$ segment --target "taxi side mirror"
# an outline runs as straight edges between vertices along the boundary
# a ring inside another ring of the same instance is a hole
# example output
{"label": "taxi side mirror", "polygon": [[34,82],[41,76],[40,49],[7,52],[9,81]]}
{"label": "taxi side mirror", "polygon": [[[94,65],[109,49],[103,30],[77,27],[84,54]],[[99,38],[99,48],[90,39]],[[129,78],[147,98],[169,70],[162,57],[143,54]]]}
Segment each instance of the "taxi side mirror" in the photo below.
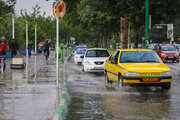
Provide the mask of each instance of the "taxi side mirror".
{"label": "taxi side mirror", "polygon": [[117,64],[117,61],[116,60],[112,60],[111,63],[113,64]]}

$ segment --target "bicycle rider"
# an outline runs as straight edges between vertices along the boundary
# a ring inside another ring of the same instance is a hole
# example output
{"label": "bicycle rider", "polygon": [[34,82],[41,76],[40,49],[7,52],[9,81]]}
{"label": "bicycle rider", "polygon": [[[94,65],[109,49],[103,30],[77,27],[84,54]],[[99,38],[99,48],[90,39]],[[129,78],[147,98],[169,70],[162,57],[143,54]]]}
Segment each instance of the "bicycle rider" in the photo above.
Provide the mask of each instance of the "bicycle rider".
{"label": "bicycle rider", "polygon": [[49,51],[50,45],[47,39],[44,44],[44,55],[47,51],[47,55],[49,58],[49,54],[50,52]]}

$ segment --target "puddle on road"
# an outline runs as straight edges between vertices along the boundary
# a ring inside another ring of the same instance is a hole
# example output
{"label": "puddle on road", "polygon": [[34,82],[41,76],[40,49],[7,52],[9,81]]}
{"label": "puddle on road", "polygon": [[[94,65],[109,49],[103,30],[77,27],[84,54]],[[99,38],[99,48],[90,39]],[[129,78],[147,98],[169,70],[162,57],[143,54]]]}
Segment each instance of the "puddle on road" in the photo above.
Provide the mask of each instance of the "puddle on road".
{"label": "puddle on road", "polygon": [[116,91],[117,93],[112,93],[112,89],[107,95],[107,93],[97,94],[88,94],[76,93],[72,92],[73,96],[71,99],[71,103],[69,105],[69,112],[67,118],[67,120],[77,119],[92,119],[96,120],[119,119],[126,119],[130,120],[135,119],[141,120],[147,119],[145,120],[159,119],[168,118],[168,114],[167,114],[171,108],[170,95],[167,93],[143,93],[138,93],[134,94],[129,93],[125,94],[118,93],[121,91]]}

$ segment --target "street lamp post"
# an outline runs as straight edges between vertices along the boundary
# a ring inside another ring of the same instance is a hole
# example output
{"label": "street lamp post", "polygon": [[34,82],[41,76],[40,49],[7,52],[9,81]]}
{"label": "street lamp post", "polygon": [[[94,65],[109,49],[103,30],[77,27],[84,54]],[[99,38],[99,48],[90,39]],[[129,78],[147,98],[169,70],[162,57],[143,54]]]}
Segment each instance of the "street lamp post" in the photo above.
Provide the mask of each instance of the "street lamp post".
{"label": "street lamp post", "polygon": [[35,21],[35,56],[37,53],[37,23]]}
{"label": "street lamp post", "polygon": [[26,18],[26,55],[28,58],[28,22]]}
{"label": "street lamp post", "polygon": [[149,29],[148,31],[149,23],[149,6],[148,8],[149,4],[148,6],[148,0],[146,0],[145,5],[145,49],[147,49],[148,47],[147,43],[148,45],[149,35]]}

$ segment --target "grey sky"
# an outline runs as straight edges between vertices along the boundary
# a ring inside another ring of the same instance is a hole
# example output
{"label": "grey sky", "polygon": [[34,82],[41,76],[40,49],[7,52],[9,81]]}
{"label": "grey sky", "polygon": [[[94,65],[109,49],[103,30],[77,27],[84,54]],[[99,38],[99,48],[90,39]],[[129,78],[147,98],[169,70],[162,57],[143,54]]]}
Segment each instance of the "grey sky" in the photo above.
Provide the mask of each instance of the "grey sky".
{"label": "grey sky", "polygon": [[22,9],[26,9],[28,13],[29,14],[33,12],[32,6],[33,8],[38,2],[38,5],[41,7],[40,11],[41,9],[41,14],[40,12],[41,16],[44,12],[45,10],[46,14],[45,16],[52,16],[53,14],[53,10],[52,5],[55,0],[49,0],[47,3],[46,0],[17,0],[17,2],[15,6],[15,11],[17,15],[20,15],[20,10]]}

